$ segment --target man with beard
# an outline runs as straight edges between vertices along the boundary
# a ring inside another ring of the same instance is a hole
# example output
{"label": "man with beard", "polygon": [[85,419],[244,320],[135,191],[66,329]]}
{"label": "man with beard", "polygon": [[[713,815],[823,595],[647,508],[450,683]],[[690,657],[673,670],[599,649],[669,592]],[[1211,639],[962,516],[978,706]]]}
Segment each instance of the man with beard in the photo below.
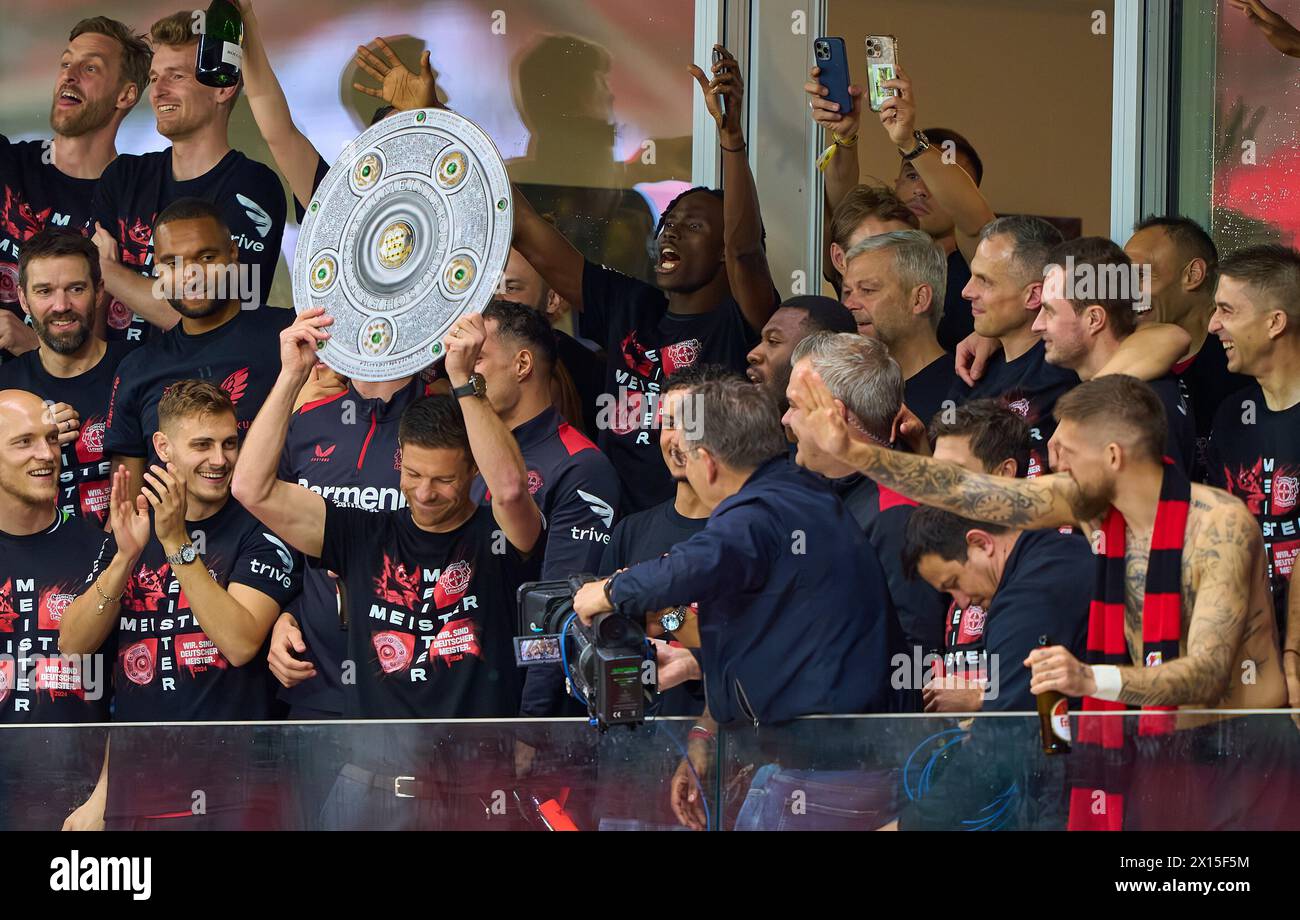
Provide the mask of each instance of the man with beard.
{"label": "man with beard", "polygon": [[[58,511],[59,449],[57,431],[42,400],[32,393],[0,388],[0,724],[40,724],[105,722],[110,716],[111,688],[103,661],[112,655],[112,645],[93,650],[98,654],[84,658],[61,658],[58,647],[58,623],[69,602],[81,589],[77,569],[89,569],[108,539],[97,526]],[[7,830],[53,830],[95,785],[105,739],[91,729],[78,731],[9,733],[6,742],[18,749],[5,758],[5,768],[0,771],[0,828]]]}
{"label": "man with beard", "polygon": [[[1141,298],[1138,275],[1127,255],[1113,241],[1100,237],[1085,237],[1060,243],[1049,255],[1041,306],[1032,327],[1042,338],[1047,363],[1074,371],[1082,381],[1095,378],[1137,328],[1136,302]],[[1149,383],[1164,407],[1167,425],[1165,453],[1190,476],[1194,457],[1194,423],[1177,379],[1170,373]]]}
{"label": "man with beard", "polygon": [[188,198],[175,201],[158,216],[154,233],[160,283],[183,296],[168,301],[182,322],[123,359],[114,380],[107,422],[106,450],[113,458],[113,467],[125,464],[138,491],[147,458],[155,456],[149,434],[157,429],[157,409],[168,384],[197,375],[226,389],[233,401],[240,435],[246,431],[273,385],[279,350],[277,335],[293,321],[293,311],[268,308],[245,310],[234,296],[214,297],[239,270],[238,249],[217,206],[203,199]]}
{"label": "man with beard", "polygon": [[675,490],[652,439],[662,381],[677,370],[699,362],[723,364],[740,372],[760,330],[775,311],[778,302],[765,255],[758,198],[748,161],[742,127],[743,85],[735,58],[716,45],[722,57],[713,67],[711,83],[699,68],[691,66],[719,130],[726,193],[697,187],[682,194],[667,207],[656,233],[656,282],[653,286],[588,261],[515,190],[514,245],[560,296],[580,311],[581,334],[605,346],[609,358],[599,418],[600,445],[619,473],[628,511],[643,510],[670,498]]}
{"label": "man with beard", "polygon": [[[126,468],[114,471],[110,514],[115,546],[104,547],[79,594],[66,608],[59,627],[61,652],[84,655],[116,635],[115,722],[261,721],[273,717],[273,687],[262,651],[276,617],[300,589],[302,561],[230,496],[230,481],[239,451],[234,407],[228,394],[207,382],[186,379],[171,386],[158,406],[158,428],[152,437],[160,460],[144,474],[144,490],[133,497]],[[100,812],[111,829],[239,829],[277,825],[277,789],[258,764],[267,762],[259,740],[238,732],[239,744],[221,731],[190,733],[182,745],[168,734],[140,730],[113,734],[106,770],[94,795],[82,808],[84,818]],[[191,811],[195,789],[204,791],[204,809]]]}
{"label": "man with beard", "polygon": [[946,272],[942,250],[921,230],[907,230],[863,238],[846,256],[843,300],[854,316],[858,333],[878,338],[888,347],[890,356],[898,363],[905,380],[905,403],[920,420],[929,420],[947,398],[955,380],[952,356],[943,350],[936,336],[945,302]]}
{"label": "man with beard", "polygon": [[[790,387],[809,413],[807,435],[822,450],[913,499],[974,520],[1024,529],[1079,525],[1098,548],[1086,663],[1058,645],[1030,653],[1031,694],[1057,690],[1070,697],[1085,697],[1085,711],[1147,706],[1175,710],[1144,723],[1160,740],[1135,744],[1144,770],[1122,798],[1103,778],[1097,788],[1077,788],[1074,800],[1086,806],[1071,813],[1071,827],[1106,827],[1237,826],[1279,818],[1289,822],[1286,781],[1293,731],[1278,732],[1273,720],[1229,719],[1178,714],[1178,708],[1250,709],[1279,707],[1287,700],[1259,527],[1241,502],[1224,492],[1187,481],[1175,465],[1162,462],[1165,425],[1161,403],[1149,387],[1134,378],[1113,374],[1080,384],[1056,403],[1058,426],[1053,441],[1058,473],[1029,480],[996,478],[853,439],[825,383],[796,369]],[[1252,757],[1237,770],[1212,755],[1206,766],[1203,751],[1250,749]],[[1103,737],[1094,719],[1077,747],[1109,748],[1121,739]],[[1109,803],[1103,815],[1086,813],[1100,790]]]}
{"label": "man with beard", "polygon": [[102,287],[97,250],[87,237],[48,226],[26,242],[19,263],[19,297],[41,342],[40,347],[0,366],[0,389],[13,387],[37,394],[53,408],[52,419],[58,428],[61,451],[59,511],[102,525],[107,514],[111,466],[104,452],[105,424],[113,378],[126,349],[119,343],[107,343],[93,334]]}
{"label": "man with beard", "polygon": [[153,337],[150,326],[166,331],[180,319],[167,301],[156,297],[149,276],[162,257],[153,238],[156,216],[178,198],[197,197],[214,203],[239,252],[241,288],[250,292],[249,299],[264,304],[270,291],[279,256],[286,211],[283,189],[275,172],[230,147],[228,136],[229,119],[242,85],[214,89],[195,80],[197,34],[191,29],[192,15],[187,9],[155,22],[149,34],[155,51],[149,73],[151,98],[159,133],[173,142],[165,151],[119,157],[104,173],[94,195],[93,213],[97,226],[94,239],[100,252],[105,285],[115,301],[107,318],[107,336],[139,345]]}
{"label": "man with beard", "polygon": [[146,91],[151,52],[147,43],[124,24],[106,17],[91,17],[78,22],[70,32],[68,45],[61,55],[50,114],[53,140],[12,142],[0,135],[0,183],[4,192],[0,204],[0,359],[38,348],[38,337],[22,323],[18,305],[17,265],[25,241],[49,223],[81,232],[92,220],[91,202],[99,177],[117,155],[115,143],[118,126]]}
{"label": "man with beard", "polygon": [[815,295],[804,295],[785,300],[762,328],[759,342],[748,354],[746,375],[751,382],[767,390],[784,415],[787,405],[785,393],[791,370],[791,356],[798,345],[808,336],[818,332],[851,333],[856,331],[852,317],[840,304],[829,298]]}

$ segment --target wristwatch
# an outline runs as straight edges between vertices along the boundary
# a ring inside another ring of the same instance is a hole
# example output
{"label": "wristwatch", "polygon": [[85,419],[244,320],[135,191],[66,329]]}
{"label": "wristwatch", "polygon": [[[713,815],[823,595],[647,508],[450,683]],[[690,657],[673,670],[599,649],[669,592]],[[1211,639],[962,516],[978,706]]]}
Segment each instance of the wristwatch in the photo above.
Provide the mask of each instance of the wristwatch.
{"label": "wristwatch", "polygon": [[660,619],[660,623],[663,629],[667,632],[673,632],[681,628],[685,621],[687,612],[685,607],[678,606],[664,613]]}
{"label": "wristwatch", "polygon": [[916,130],[912,133],[916,142],[916,147],[910,152],[905,152],[900,149],[900,153],[903,160],[910,162],[932,147],[924,131]]}
{"label": "wristwatch", "polygon": [[480,374],[476,373],[472,373],[464,385],[452,389],[452,394],[459,399],[464,397],[471,396],[478,398],[485,398],[487,393],[487,387],[485,378]]}
{"label": "wristwatch", "polygon": [[179,547],[177,552],[166,556],[167,562],[173,566],[189,564],[193,562],[198,558],[198,554],[194,547],[191,543],[187,542]]}

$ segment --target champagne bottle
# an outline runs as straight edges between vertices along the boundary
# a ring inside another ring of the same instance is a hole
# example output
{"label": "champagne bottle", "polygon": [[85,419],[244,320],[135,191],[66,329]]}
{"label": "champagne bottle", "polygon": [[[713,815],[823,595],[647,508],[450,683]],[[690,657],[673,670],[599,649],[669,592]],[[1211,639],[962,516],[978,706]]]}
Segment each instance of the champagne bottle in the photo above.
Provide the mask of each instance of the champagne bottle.
{"label": "champagne bottle", "polygon": [[231,0],[212,0],[206,12],[203,22],[204,28],[199,37],[195,76],[199,83],[218,88],[234,86],[239,82],[242,62],[243,23],[237,8]]}

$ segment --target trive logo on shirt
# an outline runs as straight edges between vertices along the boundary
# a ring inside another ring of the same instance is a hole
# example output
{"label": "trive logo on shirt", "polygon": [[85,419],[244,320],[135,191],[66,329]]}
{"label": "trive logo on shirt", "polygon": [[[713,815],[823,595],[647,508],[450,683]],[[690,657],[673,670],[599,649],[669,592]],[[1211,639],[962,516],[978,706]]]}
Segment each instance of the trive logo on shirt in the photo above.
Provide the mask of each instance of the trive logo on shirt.
{"label": "trive logo on shirt", "polygon": [[386,675],[405,673],[412,682],[428,680],[429,676],[424,666],[432,660],[451,668],[467,656],[482,659],[477,623],[469,612],[477,608],[477,597],[469,592],[474,573],[471,561],[457,560],[440,569],[429,570],[394,559],[383,553],[383,569],[374,580],[374,595],[384,604],[372,603],[369,613],[373,628],[380,623],[398,628],[372,632],[372,642],[380,670]]}

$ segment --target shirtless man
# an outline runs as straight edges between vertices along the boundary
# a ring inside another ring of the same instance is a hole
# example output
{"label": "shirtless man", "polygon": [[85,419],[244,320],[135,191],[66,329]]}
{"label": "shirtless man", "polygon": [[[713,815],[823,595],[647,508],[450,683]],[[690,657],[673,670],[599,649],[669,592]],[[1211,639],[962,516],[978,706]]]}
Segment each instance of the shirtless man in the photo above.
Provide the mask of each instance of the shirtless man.
{"label": "shirtless man", "polygon": [[[793,375],[788,396],[808,414],[809,434],[819,447],[886,486],[913,499],[972,519],[1026,529],[1072,525],[1094,535],[1110,506],[1119,510],[1127,523],[1125,633],[1131,661],[1143,661],[1142,614],[1150,546],[1163,473],[1161,455],[1165,427],[1159,400],[1135,378],[1110,375],[1079,385],[1058,403],[1059,426],[1052,440],[1058,472],[1033,480],[1009,479],[970,472],[955,465],[887,449],[849,437],[843,413],[817,375],[801,366]],[[1178,658],[1146,668],[1139,664],[1114,668],[1120,682],[1116,699],[1129,705],[1229,709],[1285,706],[1286,696],[1258,526],[1242,502],[1218,489],[1192,483],[1181,563],[1181,627]],[[1074,698],[1098,694],[1096,671],[1059,646],[1032,652],[1032,693],[1056,690]],[[1180,718],[1179,728],[1192,725]]]}

